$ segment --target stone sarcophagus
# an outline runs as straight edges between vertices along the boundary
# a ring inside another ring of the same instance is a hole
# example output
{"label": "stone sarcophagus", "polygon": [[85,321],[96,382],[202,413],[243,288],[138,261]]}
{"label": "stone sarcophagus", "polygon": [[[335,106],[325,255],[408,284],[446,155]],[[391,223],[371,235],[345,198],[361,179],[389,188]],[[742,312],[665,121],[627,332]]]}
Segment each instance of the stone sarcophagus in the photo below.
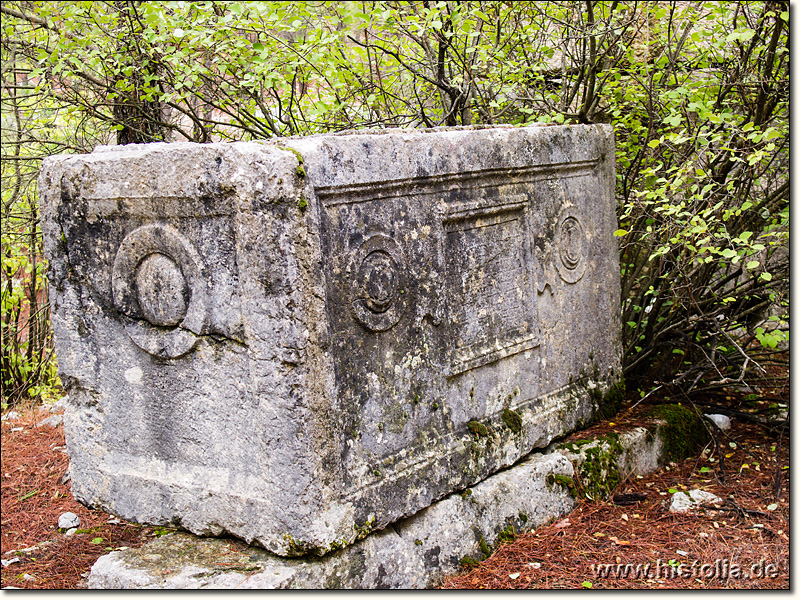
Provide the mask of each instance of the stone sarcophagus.
{"label": "stone sarcophagus", "polygon": [[593,418],[620,379],[619,274],[615,229],[613,133],[608,126],[576,126],[396,131],[286,139],[274,143],[164,144],[102,148],[89,155],[47,159],[39,183],[51,279],[52,314],[61,378],[71,397],[65,423],[74,495],[83,502],[138,522],[178,524],[197,534],[232,534],[282,555],[329,552],[422,509],[443,496],[477,482]]}

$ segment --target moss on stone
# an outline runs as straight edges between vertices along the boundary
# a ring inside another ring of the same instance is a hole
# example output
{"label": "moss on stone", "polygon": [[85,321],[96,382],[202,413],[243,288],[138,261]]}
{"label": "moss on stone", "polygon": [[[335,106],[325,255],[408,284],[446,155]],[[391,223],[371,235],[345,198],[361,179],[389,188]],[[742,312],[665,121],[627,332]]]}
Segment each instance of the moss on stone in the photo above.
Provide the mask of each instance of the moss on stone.
{"label": "moss on stone", "polygon": [[368,535],[373,531],[374,527],[375,517],[370,517],[364,524],[363,526],[359,526],[356,524],[354,524],[354,530],[356,534],[356,540],[360,540],[364,538]]}
{"label": "moss on stone", "polygon": [[278,147],[282,150],[288,151],[295,155],[298,161],[298,165],[296,169],[296,173],[300,178],[304,178],[306,175],[306,173],[303,166],[304,160],[301,153],[297,150],[295,148],[278,145]]}
{"label": "moss on stone", "polygon": [[666,426],[662,429],[661,436],[664,441],[666,456],[670,461],[677,462],[693,454],[707,440],[707,432],[700,419],[694,411],[679,405],[658,405],[649,410],[647,415],[665,422]]}
{"label": "moss on stone", "polygon": [[581,453],[585,459],[577,466],[584,494],[589,498],[595,500],[607,497],[621,481],[621,476],[618,463],[618,459],[622,452],[622,447],[618,440],[618,436],[610,434],[604,438],[598,439],[599,444],[585,447]]}
{"label": "moss on stone", "polygon": [[513,525],[514,524],[510,524],[498,534],[498,542],[510,542],[515,540],[517,536],[517,532]]}
{"label": "moss on stone", "polygon": [[491,555],[492,551],[491,546],[488,545],[482,533],[479,538],[479,542],[478,547],[481,553],[483,553],[484,557],[487,558]]}
{"label": "moss on stone", "polygon": [[626,394],[626,385],[624,380],[621,379],[613,385],[603,394],[598,408],[601,418],[605,419],[609,419],[615,416],[620,410]]}
{"label": "moss on stone", "polygon": [[480,561],[476,559],[469,556],[465,556],[460,559],[459,564],[462,568],[473,567],[479,565]]}
{"label": "moss on stone", "polygon": [[288,549],[288,556],[301,556],[318,550],[319,549],[305,542],[297,541],[294,537],[287,533],[285,533],[282,539],[286,542]]}
{"label": "moss on stone", "polygon": [[[599,499],[608,496],[621,481],[621,477],[618,461],[623,449],[619,441],[619,434],[609,432],[607,436],[594,439],[585,439],[560,445],[559,448],[567,450],[571,454],[580,456],[578,460],[573,460],[577,474],[580,479],[582,495],[591,499]],[[548,475],[547,482],[551,484],[557,482],[569,488],[573,497],[577,497],[578,491],[571,478],[559,479],[565,476]]]}
{"label": "moss on stone", "polygon": [[288,151],[294,154],[297,159],[299,164],[304,164],[304,159],[301,153],[295,148],[281,145],[278,145],[278,149],[279,148],[283,150]]}
{"label": "moss on stone", "polygon": [[335,541],[331,543],[328,547],[327,552],[334,552],[343,548],[347,546],[347,542],[343,540],[339,540],[341,541]]}
{"label": "moss on stone", "polygon": [[506,425],[515,434],[519,434],[522,429],[522,419],[520,415],[516,412],[509,409],[505,409],[502,413],[502,419]]}
{"label": "moss on stone", "polygon": [[307,208],[308,204],[308,203],[306,199],[307,198],[301,197],[298,203],[298,206],[301,211],[303,211]]}
{"label": "moss on stone", "polygon": [[479,437],[487,437],[491,434],[489,428],[485,425],[477,421],[472,420],[467,423],[467,427],[470,432]]}
{"label": "moss on stone", "polygon": [[550,473],[545,478],[546,484],[550,486],[558,485],[567,488],[571,497],[576,498],[577,494],[575,483],[573,478],[565,475]]}

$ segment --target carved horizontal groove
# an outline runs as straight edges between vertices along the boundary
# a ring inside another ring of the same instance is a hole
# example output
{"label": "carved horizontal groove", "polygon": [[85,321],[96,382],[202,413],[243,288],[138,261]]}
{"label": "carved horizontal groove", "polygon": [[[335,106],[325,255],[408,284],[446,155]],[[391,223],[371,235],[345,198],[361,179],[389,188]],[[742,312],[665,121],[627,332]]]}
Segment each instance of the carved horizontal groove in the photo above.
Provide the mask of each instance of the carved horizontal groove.
{"label": "carved horizontal groove", "polygon": [[466,172],[452,173],[430,176],[421,176],[401,179],[346,185],[320,186],[315,188],[315,193],[325,206],[332,206],[365,202],[383,198],[434,194],[447,191],[455,185],[477,189],[517,183],[529,183],[553,178],[578,177],[588,174],[598,165],[600,157],[591,160],[561,163],[552,163],[511,168],[505,167]]}
{"label": "carved horizontal groove", "polygon": [[[416,473],[425,472],[437,465],[447,463],[451,455],[465,448],[465,438],[469,439],[471,435],[465,421],[457,430],[441,435],[434,435],[429,441],[429,447],[434,449],[421,455],[413,456],[414,449],[406,447],[381,459],[377,466],[381,473],[381,477],[371,477],[370,472],[376,469],[376,465],[364,465],[360,479],[367,482],[358,487],[351,488],[345,496],[345,501],[351,501],[362,497],[364,493],[384,485],[387,480],[392,480],[405,476],[412,476]],[[570,402],[572,394],[586,378],[581,378],[569,384],[564,385],[544,395],[527,399],[509,407],[512,410],[519,413],[530,408],[532,412],[529,423],[540,420],[546,415],[562,409],[564,402]],[[478,419],[482,422],[495,427],[501,427],[503,410],[499,410],[492,414]],[[563,399],[543,411],[538,411],[536,407],[545,406],[549,400],[562,395]]]}
{"label": "carved horizontal groove", "polygon": [[492,200],[491,204],[484,199],[466,202],[448,204],[442,214],[442,224],[447,225],[457,221],[472,219],[478,217],[494,216],[499,214],[521,210],[528,204],[528,197],[521,195],[514,195],[510,197]]}
{"label": "carved horizontal groove", "polygon": [[536,334],[530,334],[505,342],[502,347],[494,348],[479,345],[459,351],[455,359],[445,373],[447,377],[452,377],[467,371],[499,360],[538,346],[540,343]]}

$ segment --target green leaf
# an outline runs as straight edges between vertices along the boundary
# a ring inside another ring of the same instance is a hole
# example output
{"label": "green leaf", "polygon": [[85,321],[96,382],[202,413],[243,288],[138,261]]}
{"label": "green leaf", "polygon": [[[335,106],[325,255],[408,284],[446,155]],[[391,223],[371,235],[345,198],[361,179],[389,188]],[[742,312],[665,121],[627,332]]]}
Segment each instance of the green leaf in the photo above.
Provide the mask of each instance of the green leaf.
{"label": "green leaf", "polygon": [[589,581],[583,581],[581,585],[583,587],[587,589],[591,589],[592,587],[592,583]]}
{"label": "green leaf", "polygon": [[768,282],[772,280],[772,278],[773,278],[771,274],[767,272],[765,272],[760,275],[760,279],[761,279]]}
{"label": "green leaf", "polygon": [[613,236],[617,237],[621,237],[627,234],[629,232],[628,231],[623,229],[619,229],[615,231],[614,230]]}
{"label": "green leaf", "polygon": [[34,491],[28,493],[23,496],[19,499],[20,502],[32,497],[38,493],[38,490],[34,490]]}
{"label": "green leaf", "polygon": [[103,542],[104,541],[102,537],[97,537],[91,540],[92,545],[93,544],[99,544]]}

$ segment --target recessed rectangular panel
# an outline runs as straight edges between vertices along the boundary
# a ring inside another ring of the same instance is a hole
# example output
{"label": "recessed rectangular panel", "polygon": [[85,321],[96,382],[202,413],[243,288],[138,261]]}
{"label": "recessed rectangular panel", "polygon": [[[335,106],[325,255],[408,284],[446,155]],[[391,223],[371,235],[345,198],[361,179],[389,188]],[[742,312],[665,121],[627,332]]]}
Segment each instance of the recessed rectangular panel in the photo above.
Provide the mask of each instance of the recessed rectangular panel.
{"label": "recessed rectangular panel", "polygon": [[472,212],[471,216],[445,221],[446,247],[445,252],[448,326],[451,351],[449,374],[453,375],[500,359],[536,346],[535,300],[533,291],[524,209],[520,207],[510,211],[495,212],[490,208]]}

